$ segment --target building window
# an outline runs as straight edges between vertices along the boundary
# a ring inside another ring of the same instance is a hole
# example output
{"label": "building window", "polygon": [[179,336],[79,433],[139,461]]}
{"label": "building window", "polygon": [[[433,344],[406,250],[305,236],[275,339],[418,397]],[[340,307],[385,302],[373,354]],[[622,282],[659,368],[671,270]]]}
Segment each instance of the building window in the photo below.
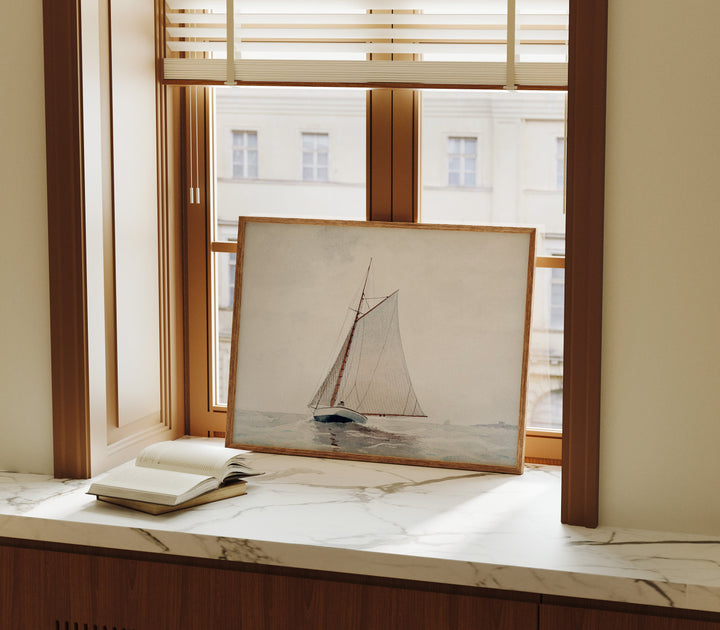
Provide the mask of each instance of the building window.
{"label": "building window", "polygon": [[556,140],[556,156],[555,160],[556,166],[556,188],[561,191],[564,187],[565,171],[565,141],[564,137],[558,137]]}
{"label": "building window", "polygon": [[329,177],[328,165],[329,153],[329,134],[325,133],[302,133],[302,177],[303,181],[328,181]]}
{"label": "building window", "polygon": [[459,187],[475,187],[477,179],[477,138],[473,137],[448,137],[448,186]]}
{"label": "building window", "polygon": [[235,283],[236,257],[235,253],[229,254],[228,267],[227,273],[228,277],[227,303],[231,308],[234,301]]}
{"label": "building window", "polygon": [[565,279],[565,269],[553,268],[551,272],[550,303],[550,330],[562,330],[564,325]]}
{"label": "building window", "polygon": [[233,178],[239,179],[258,178],[258,140],[256,131],[233,131],[232,154],[233,158],[232,162],[233,174]]}

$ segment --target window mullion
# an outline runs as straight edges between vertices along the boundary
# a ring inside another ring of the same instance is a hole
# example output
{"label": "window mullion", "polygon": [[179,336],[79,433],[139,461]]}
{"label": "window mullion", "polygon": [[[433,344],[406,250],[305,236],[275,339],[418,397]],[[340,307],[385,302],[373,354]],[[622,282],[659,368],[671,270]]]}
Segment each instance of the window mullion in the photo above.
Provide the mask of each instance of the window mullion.
{"label": "window mullion", "polygon": [[[413,222],[418,220],[418,200],[419,170],[418,147],[419,119],[419,91],[394,88],[390,89],[374,89],[369,92],[367,114],[368,124],[367,145],[368,167],[368,212],[368,220]],[[405,61],[414,59],[416,55],[395,54],[391,55],[370,55],[373,60]],[[411,11],[392,11],[396,13],[406,13]],[[381,13],[391,11],[371,11]]]}

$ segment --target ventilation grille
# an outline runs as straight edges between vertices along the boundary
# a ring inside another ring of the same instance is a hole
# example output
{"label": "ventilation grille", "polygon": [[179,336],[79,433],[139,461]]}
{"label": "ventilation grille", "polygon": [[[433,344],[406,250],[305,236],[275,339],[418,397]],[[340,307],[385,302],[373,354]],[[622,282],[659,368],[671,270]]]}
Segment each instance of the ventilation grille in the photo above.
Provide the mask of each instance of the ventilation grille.
{"label": "ventilation grille", "polygon": [[55,625],[55,630],[133,630],[135,629],[124,626],[98,624],[56,620]]}

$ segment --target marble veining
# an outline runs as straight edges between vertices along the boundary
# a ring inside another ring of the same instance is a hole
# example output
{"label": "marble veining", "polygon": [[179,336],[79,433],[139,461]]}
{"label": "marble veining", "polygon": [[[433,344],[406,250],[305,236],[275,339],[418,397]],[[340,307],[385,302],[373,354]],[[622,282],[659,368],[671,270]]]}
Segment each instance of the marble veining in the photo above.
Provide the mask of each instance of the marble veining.
{"label": "marble veining", "polygon": [[56,480],[47,476],[0,472],[0,536],[127,550],[378,576],[720,612],[720,537],[608,528],[588,529],[560,524],[560,471],[557,467],[530,465],[522,476],[254,453],[249,456],[251,466],[266,473],[249,480],[247,495],[164,515],[152,516],[97,501],[86,493],[88,480]]}

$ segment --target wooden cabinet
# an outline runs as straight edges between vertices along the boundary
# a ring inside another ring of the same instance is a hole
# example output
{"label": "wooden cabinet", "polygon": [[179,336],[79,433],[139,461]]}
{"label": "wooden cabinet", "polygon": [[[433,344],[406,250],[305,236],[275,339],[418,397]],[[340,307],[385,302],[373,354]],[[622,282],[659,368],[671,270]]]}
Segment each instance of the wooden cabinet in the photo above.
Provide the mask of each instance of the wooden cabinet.
{"label": "wooden cabinet", "polygon": [[242,570],[54,551],[0,546],[0,629],[24,630],[113,628],[117,630],[217,630],[234,629],[259,630],[482,630],[534,630],[537,626],[537,595],[484,596],[483,592],[452,592],[446,587],[410,586],[406,583],[334,576],[283,575],[278,571],[256,570],[247,566]]}
{"label": "wooden cabinet", "polygon": [[[580,607],[574,606],[540,604],[539,630],[720,630],[720,621],[709,621],[709,617],[719,617],[715,615],[706,615],[691,612],[673,613],[681,616],[668,616],[672,611],[665,615],[660,614],[655,607],[650,611],[642,611],[636,606],[632,612],[617,610]],[[602,607],[604,602],[596,602],[595,606]]]}
{"label": "wooden cabinet", "polygon": [[133,554],[2,539],[0,543],[0,630],[455,630],[720,630],[720,614],[715,614],[500,591],[409,581],[394,580],[157,555]]}

